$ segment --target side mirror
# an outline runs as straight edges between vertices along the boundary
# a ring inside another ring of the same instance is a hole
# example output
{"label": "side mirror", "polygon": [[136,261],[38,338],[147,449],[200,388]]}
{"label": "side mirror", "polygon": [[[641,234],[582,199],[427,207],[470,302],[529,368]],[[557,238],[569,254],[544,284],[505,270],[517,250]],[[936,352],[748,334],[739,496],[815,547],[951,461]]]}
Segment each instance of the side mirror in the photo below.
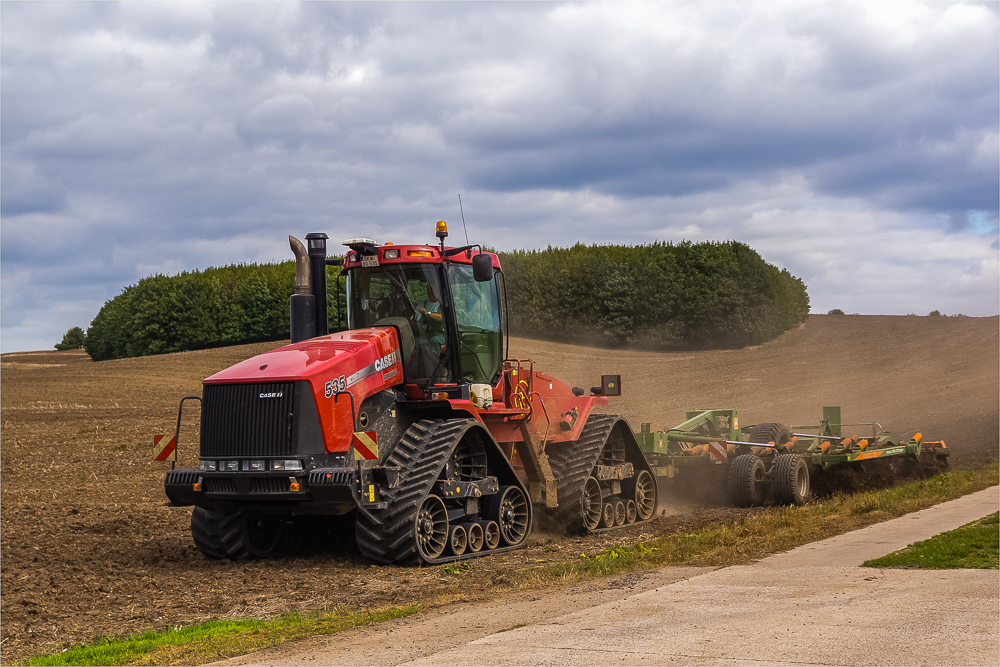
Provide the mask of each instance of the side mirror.
{"label": "side mirror", "polygon": [[474,279],[478,282],[490,282],[493,278],[493,272],[492,259],[490,255],[483,253],[479,253],[473,257],[472,262]]}

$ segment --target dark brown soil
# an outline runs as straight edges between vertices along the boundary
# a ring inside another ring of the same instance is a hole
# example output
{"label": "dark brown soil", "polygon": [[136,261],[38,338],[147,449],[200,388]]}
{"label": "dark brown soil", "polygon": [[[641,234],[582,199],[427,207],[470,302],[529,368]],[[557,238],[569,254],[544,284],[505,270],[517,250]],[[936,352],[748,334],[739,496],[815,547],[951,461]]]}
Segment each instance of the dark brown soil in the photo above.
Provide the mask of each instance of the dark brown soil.
{"label": "dark brown soil", "polygon": [[[0,469],[0,602],[3,663],[109,634],[167,627],[223,617],[257,617],[295,610],[405,602],[438,592],[472,599],[515,579],[518,571],[713,521],[740,516],[744,511],[720,505],[672,504],[654,522],[585,538],[534,534],[527,549],[474,560],[475,577],[452,578],[440,567],[403,569],[371,565],[353,551],[244,563],[208,561],[194,548],[189,535],[190,508],[166,508],[161,483],[169,464],[151,462],[152,434],[172,432],[180,397],[199,393],[202,377],[277,344],[262,344],[94,364],[80,351],[3,354]],[[612,401],[612,410],[624,414],[636,429],[645,420],[664,427],[682,421],[688,408],[738,406],[744,422],[817,423],[824,405],[842,405],[845,421],[877,422],[905,437],[920,429],[927,439],[947,441],[953,466],[972,467],[998,458],[1000,363],[997,318],[948,318],[865,316],[812,316],[805,326],[767,344],[745,350],[667,353],[612,350],[512,339],[512,356],[534,359],[537,367],[575,385],[590,387],[602,373],[622,373],[624,397]],[[179,467],[197,465],[196,431],[192,422],[181,437]]]}

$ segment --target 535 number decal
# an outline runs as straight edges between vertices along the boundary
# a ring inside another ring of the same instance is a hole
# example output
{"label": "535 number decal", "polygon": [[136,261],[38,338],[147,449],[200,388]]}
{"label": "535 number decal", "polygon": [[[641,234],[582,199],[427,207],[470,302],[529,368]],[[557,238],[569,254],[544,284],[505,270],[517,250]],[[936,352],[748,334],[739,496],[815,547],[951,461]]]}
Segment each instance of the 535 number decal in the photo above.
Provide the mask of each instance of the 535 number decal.
{"label": "535 number decal", "polygon": [[344,375],[339,376],[341,377],[325,382],[325,398],[329,398],[338,392],[344,392],[347,388],[346,379]]}

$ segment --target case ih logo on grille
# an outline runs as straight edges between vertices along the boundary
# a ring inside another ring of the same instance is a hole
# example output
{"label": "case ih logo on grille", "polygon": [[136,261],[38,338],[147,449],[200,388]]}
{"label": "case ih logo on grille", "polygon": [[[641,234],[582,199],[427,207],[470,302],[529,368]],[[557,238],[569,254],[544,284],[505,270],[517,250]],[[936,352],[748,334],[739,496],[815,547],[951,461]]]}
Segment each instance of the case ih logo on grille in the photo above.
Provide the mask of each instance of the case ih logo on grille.
{"label": "case ih logo on grille", "polygon": [[372,460],[378,458],[377,435],[375,431],[364,431],[360,432],[354,432],[352,438],[352,443],[354,451],[354,459],[359,461],[362,460]]}
{"label": "case ih logo on grille", "polygon": [[283,392],[264,392],[259,394],[259,399],[280,398],[283,396]]}

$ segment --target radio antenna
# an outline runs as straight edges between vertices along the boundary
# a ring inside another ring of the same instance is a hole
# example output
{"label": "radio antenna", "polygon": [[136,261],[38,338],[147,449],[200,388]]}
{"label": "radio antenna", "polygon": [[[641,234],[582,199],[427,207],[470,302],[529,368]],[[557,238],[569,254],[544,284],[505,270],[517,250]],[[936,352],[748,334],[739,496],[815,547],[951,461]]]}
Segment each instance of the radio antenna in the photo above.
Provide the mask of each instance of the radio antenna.
{"label": "radio antenna", "polygon": [[463,222],[463,228],[465,232],[466,240],[468,246],[469,242],[467,230],[464,215],[464,211],[462,207],[461,196],[460,194],[458,195],[460,206],[461,215]]}

